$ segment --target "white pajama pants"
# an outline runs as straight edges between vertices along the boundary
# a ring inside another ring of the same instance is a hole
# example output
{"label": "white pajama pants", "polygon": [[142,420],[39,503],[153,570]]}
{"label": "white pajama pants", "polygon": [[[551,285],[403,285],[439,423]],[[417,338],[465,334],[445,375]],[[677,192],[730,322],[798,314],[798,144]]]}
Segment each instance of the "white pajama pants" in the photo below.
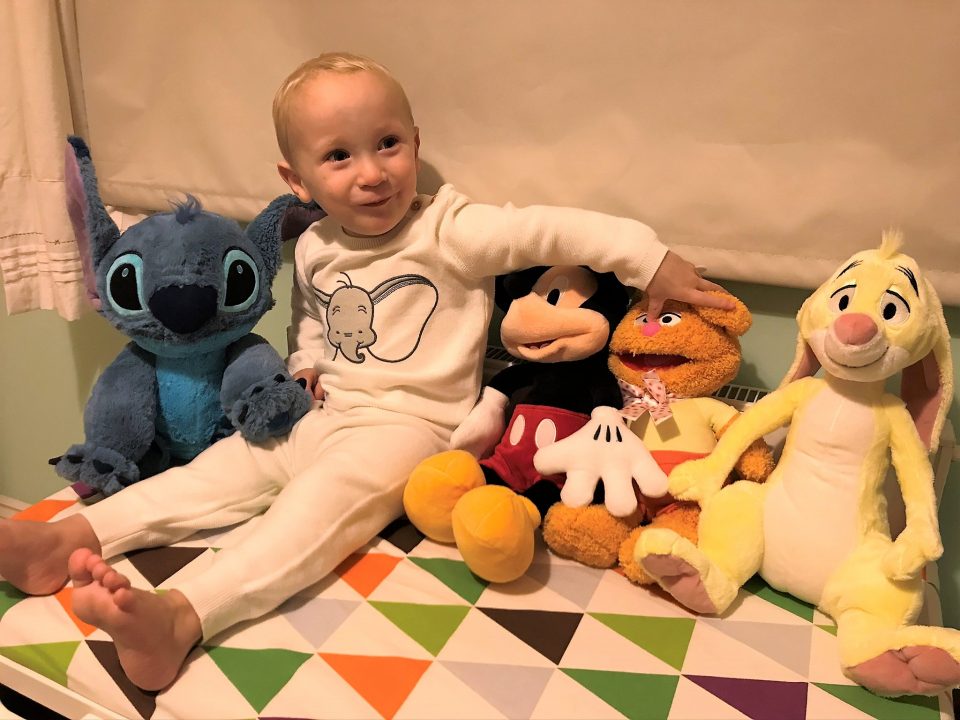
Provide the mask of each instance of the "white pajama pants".
{"label": "white pajama pants", "polygon": [[105,558],[134,549],[172,544],[198,530],[229,526],[267,510],[256,526],[234,546],[218,551],[209,570],[178,585],[200,618],[204,641],[233,624],[263,615],[300,590],[315,583],[402,513],[402,490],[411,471],[421,459],[447,448],[447,432],[417,418],[365,407],[338,413],[322,408],[311,410],[286,437],[251,445],[238,434],[217,442],[187,465],[169,470],[131,486],[83,510],[101,544]]}

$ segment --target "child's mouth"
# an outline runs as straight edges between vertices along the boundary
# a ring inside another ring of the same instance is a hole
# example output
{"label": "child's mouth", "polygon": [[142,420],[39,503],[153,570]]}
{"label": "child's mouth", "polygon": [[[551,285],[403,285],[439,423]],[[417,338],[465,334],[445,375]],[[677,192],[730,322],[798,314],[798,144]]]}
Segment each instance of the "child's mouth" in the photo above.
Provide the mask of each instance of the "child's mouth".
{"label": "child's mouth", "polygon": [[390,199],[389,195],[388,197],[382,199],[374,202],[364,204],[364,207],[380,207],[386,204]]}

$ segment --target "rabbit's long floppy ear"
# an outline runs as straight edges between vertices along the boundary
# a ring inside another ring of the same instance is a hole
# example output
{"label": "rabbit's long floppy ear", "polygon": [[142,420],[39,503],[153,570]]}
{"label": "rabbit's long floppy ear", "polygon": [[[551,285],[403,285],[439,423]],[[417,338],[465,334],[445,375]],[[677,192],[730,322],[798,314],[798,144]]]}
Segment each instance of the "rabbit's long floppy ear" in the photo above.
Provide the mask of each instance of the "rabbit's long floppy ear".
{"label": "rabbit's long floppy ear", "polygon": [[258,248],[264,260],[269,279],[273,279],[277,272],[282,261],[281,248],[284,241],[297,238],[314,222],[323,218],[327,213],[314,202],[304,203],[293,194],[286,194],[276,198],[250,222],[246,229],[245,233]]}
{"label": "rabbit's long floppy ear", "polygon": [[[798,329],[795,355],[792,365],[780,383],[781,388],[797,380],[815,375],[821,368],[820,362],[805,339],[802,330]],[[807,297],[797,315],[798,328],[802,326],[802,320],[811,298]]]}
{"label": "rabbit's long floppy ear", "polygon": [[69,135],[65,149],[65,183],[67,195],[67,207],[80,255],[87,298],[96,309],[100,310],[100,300],[96,287],[96,270],[101,260],[120,235],[119,229],[109,216],[103,204],[98,191],[97,182],[89,149],[83,139]]}
{"label": "rabbit's long floppy ear", "polygon": [[940,302],[932,286],[925,280],[928,302],[928,320],[935,338],[932,348],[922,359],[904,369],[901,376],[901,396],[916,425],[920,438],[931,453],[938,447],[942,428],[946,415],[953,398],[953,367],[951,355],[949,332]]}

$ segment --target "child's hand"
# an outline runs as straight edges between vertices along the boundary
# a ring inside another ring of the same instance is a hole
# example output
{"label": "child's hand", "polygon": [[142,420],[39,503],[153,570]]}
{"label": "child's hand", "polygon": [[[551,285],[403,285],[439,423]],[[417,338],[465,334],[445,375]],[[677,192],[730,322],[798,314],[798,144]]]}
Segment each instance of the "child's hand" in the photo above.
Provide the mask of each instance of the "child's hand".
{"label": "child's hand", "polygon": [[325,393],[319,381],[319,375],[315,369],[311,368],[300,370],[293,374],[293,379],[296,381],[303,379],[305,382],[304,388],[317,400],[323,401]]}
{"label": "child's hand", "polygon": [[722,287],[701,277],[697,272],[693,264],[687,261],[672,251],[668,251],[657,271],[645,290],[648,300],[648,317],[657,318],[660,314],[665,300],[672,299],[695,305],[725,309],[733,309],[733,302],[725,298],[709,294],[710,290],[725,292]]}

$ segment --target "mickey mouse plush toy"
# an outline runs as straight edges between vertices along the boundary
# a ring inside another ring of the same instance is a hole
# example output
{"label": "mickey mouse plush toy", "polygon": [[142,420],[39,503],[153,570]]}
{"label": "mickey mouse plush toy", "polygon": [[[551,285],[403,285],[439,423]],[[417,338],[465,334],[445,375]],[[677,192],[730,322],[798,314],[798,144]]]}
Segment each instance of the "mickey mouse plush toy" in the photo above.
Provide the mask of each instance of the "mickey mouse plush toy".
{"label": "mickey mouse plush toy", "polygon": [[[610,333],[624,315],[628,304],[628,291],[611,273],[599,274],[582,266],[558,266],[527,269],[497,279],[496,303],[505,311],[500,330],[504,348],[522,361],[499,372],[484,389],[476,406],[453,434],[450,445],[456,449],[428,457],[412,473],[404,493],[405,510],[413,525],[437,542],[455,542],[468,567],[479,577],[498,583],[520,578],[532,562],[535,532],[547,510],[560,499],[563,475],[543,476],[533,467],[533,457],[538,448],[569,436],[587,424],[593,408],[606,405],[619,407],[622,398],[616,381],[606,366]],[[505,428],[508,406],[512,406],[512,414]]]}

